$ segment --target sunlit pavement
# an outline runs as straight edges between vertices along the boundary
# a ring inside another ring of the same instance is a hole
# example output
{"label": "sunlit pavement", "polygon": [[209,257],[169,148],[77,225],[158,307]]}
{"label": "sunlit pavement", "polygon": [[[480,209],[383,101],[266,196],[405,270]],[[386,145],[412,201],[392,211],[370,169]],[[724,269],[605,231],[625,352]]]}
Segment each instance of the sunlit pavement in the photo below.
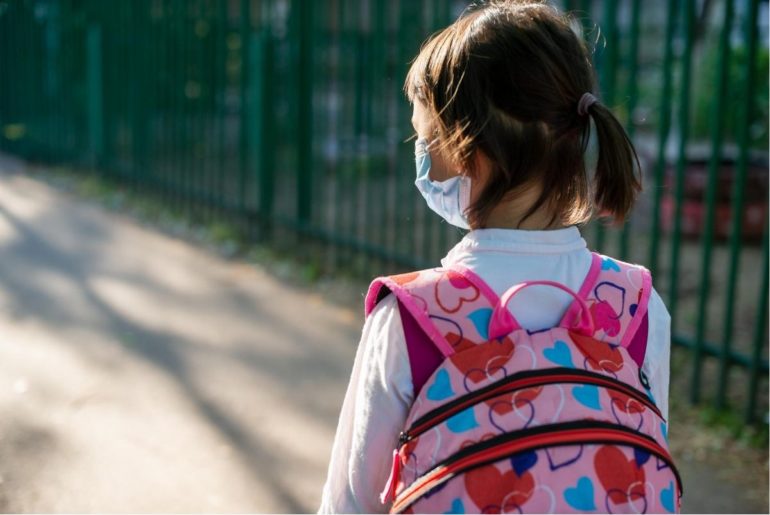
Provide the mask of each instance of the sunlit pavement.
{"label": "sunlit pavement", "polygon": [[0,161],[0,475],[0,510],[5,512],[92,511],[315,511],[319,499],[340,406],[360,330],[359,314],[329,306],[316,297],[288,288],[253,266],[226,261],[186,243],[149,231],[121,216],[79,202],[45,184],[26,177],[13,161]]}
{"label": "sunlit pavement", "polygon": [[[0,156],[0,512],[311,512],[317,508],[338,415],[362,322],[360,312],[337,308],[315,294],[288,287],[255,266],[228,261],[193,246],[143,227],[125,217],[83,202],[27,176],[21,163]],[[682,460],[686,494],[683,509],[688,512],[766,512],[766,508],[742,498],[735,486],[720,481],[712,470]]]}

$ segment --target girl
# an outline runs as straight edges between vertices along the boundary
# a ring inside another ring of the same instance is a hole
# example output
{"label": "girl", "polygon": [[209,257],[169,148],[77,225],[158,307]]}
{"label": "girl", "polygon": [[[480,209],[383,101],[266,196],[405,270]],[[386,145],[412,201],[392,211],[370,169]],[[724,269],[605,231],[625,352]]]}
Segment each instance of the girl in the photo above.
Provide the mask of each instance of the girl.
{"label": "girl", "polygon": [[[341,414],[319,513],[378,512],[411,508],[402,496],[426,469],[409,461],[423,454],[409,446],[406,428],[431,405],[442,407],[458,393],[477,391],[496,377],[514,376],[516,359],[528,359],[522,369],[555,366],[622,378],[648,395],[649,410],[633,399],[619,405],[615,396],[604,405],[595,390],[573,390],[575,409],[595,410],[645,432],[644,417],[654,410],[663,422],[668,418],[670,319],[645,270],[589,252],[578,228],[595,214],[622,222],[640,189],[635,150],[613,113],[593,96],[595,79],[586,46],[570,27],[571,19],[542,2],[491,1],[476,5],[425,44],[409,70],[404,89],[413,106],[412,123],[416,132],[416,185],[430,208],[452,225],[471,230],[441,261],[442,268],[375,281],[367,299],[367,317]],[[647,454],[635,447],[587,446],[593,457],[589,472],[579,472],[559,489],[535,473],[546,461],[554,478],[564,464],[550,454],[520,453],[493,469],[482,467],[465,473],[465,482],[435,487],[425,496],[430,504],[410,506],[417,511],[677,511],[674,481],[656,479]],[[463,412],[449,420],[445,436],[467,430],[477,433],[457,445],[461,447],[495,436],[501,417],[516,413],[528,429],[539,423],[562,421],[561,404],[537,405],[551,390],[564,401],[565,386],[553,385],[518,392],[503,405],[487,399],[490,427],[477,412]],[[592,120],[599,149],[595,173],[589,179],[584,161]],[[506,477],[518,481],[513,497],[493,498]],[[665,422],[650,428],[648,437],[665,447]],[[559,340],[544,329],[570,327]],[[521,295],[512,286],[540,280]],[[434,457],[452,442],[446,439],[433,448]],[[473,355],[483,351],[480,368],[472,368]],[[590,326],[591,339],[575,335]],[[619,448],[628,459],[611,460]],[[671,464],[658,458],[659,471]],[[636,366],[636,375],[622,375]]]}

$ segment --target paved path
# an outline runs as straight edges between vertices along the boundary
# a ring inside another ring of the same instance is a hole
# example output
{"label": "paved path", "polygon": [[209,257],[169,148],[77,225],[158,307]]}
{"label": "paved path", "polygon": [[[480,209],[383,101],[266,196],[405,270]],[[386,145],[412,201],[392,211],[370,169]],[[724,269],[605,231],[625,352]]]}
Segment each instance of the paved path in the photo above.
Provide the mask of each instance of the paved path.
{"label": "paved path", "polygon": [[[310,512],[317,508],[340,404],[349,375],[361,323],[360,312],[331,306],[313,293],[290,288],[254,266],[226,261],[192,245],[144,228],[127,218],[83,202],[25,175],[23,164],[0,157],[0,512]],[[684,462],[681,467],[689,492],[684,508],[688,511],[755,511],[758,505],[735,500],[732,488],[698,465]]]}
{"label": "paved path", "polygon": [[22,174],[16,163],[0,162],[0,403],[0,512],[204,511],[297,512],[316,510],[340,406],[360,330],[359,314],[331,306],[306,292],[293,290],[253,266],[228,262],[188,244],[150,231],[121,216],[81,202]]}

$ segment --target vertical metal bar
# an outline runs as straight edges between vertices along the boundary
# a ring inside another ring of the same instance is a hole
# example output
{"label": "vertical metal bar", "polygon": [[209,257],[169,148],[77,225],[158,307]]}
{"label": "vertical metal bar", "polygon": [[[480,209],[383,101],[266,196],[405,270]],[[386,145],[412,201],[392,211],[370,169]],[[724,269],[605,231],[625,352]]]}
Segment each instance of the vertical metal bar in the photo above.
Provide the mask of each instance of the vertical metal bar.
{"label": "vertical metal bar", "polygon": [[[0,69],[5,70],[11,70],[8,55],[11,38],[10,20],[13,15],[14,9],[9,5],[6,4],[1,8],[3,12],[0,15]],[[8,151],[8,146],[6,132],[8,125],[12,121],[9,111],[9,104],[8,100],[11,96],[9,81],[4,81],[0,80],[0,151]]]}
{"label": "vertical metal bar", "polygon": [[711,142],[712,154],[709,163],[706,196],[706,218],[703,226],[701,275],[698,303],[698,318],[693,353],[693,371],[690,396],[692,402],[697,403],[700,399],[703,353],[706,325],[708,317],[708,306],[707,301],[710,295],[711,267],[716,205],[716,193],[719,171],[722,165],[722,144],[725,113],[724,99],[728,92],[728,87],[730,56],[730,36],[734,11],[733,0],[725,0],[719,58],[717,69],[715,100],[712,110],[712,135]]}
{"label": "vertical metal bar", "polygon": [[[629,59],[628,66],[629,70],[627,87],[628,107],[628,113],[627,130],[629,138],[633,141],[635,133],[634,111],[635,111],[638,99],[638,89],[637,78],[639,46],[639,39],[641,12],[641,0],[632,0],[630,27],[630,40]],[[632,220],[630,218],[634,215],[629,215],[629,219],[625,221],[620,234],[620,245],[619,254],[621,260],[627,260],[629,252],[629,244]],[[643,174],[643,170],[639,170],[640,175]]]}
{"label": "vertical metal bar", "polygon": [[[334,71],[332,93],[334,97],[334,103],[338,105],[333,120],[332,135],[335,142],[333,158],[334,174],[334,195],[332,199],[334,203],[332,215],[331,231],[334,236],[341,234],[344,226],[343,216],[345,212],[346,192],[350,191],[347,186],[348,182],[344,169],[345,155],[347,148],[344,135],[344,128],[346,117],[345,89],[347,85],[347,63],[344,58],[344,50],[346,42],[345,29],[345,0],[336,0],[331,14],[334,18],[336,30],[334,37]],[[336,247],[332,257],[332,267],[337,268],[342,261],[341,257],[345,255]]]}
{"label": "vertical metal bar", "polygon": [[[375,244],[380,247],[384,244],[385,236],[386,211],[385,204],[386,197],[385,193],[386,187],[385,159],[386,155],[387,115],[385,109],[387,97],[383,86],[386,82],[386,52],[387,2],[383,0],[373,0],[374,5],[370,12],[372,32],[370,32],[372,55],[370,87],[370,127],[368,139],[372,142],[370,149],[371,170],[370,181],[374,181],[374,196],[372,203],[372,213],[369,218],[372,230],[372,239]],[[372,270],[371,275],[376,271]]]}
{"label": "vertical metal bar", "polygon": [[300,225],[304,226],[309,223],[312,211],[312,182],[314,161],[313,156],[312,136],[313,120],[313,90],[312,86],[313,76],[312,70],[313,58],[313,38],[314,30],[313,7],[316,3],[312,0],[297,0],[299,23],[298,96],[298,129],[297,190],[297,215]]}
{"label": "vertical metal bar", "polygon": [[[424,37],[422,23],[418,23],[422,18],[419,3],[408,0],[400,0],[399,5],[399,27],[403,29],[398,40],[398,62],[399,78],[396,82],[399,91],[398,96],[402,98],[401,87],[410,63],[419,48],[418,42]],[[413,236],[415,227],[416,207],[416,196],[411,181],[398,179],[397,198],[403,200],[397,211],[399,215],[396,220],[396,232],[403,236],[398,239],[401,243],[398,253],[415,257],[417,248],[416,242]],[[397,119],[399,134],[413,134],[410,123],[411,113],[411,107],[402,99],[397,106]],[[414,178],[413,164],[414,162],[412,140],[406,144],[399,144],[398,151],[398,168],[405,167],[409,172],[410,177]]]}
{"label": "vertical metal bar", "polygon": [[673,333],[677,324],[679,263],[680,257],[682,206],[684,194],[684,177],[687,165],[687,146],[689,133],[691,66],[693,42],[693,29],[695,13],[694,0],[684,0],[683,5],[683,29],[685,41],[681,63],[681,79],[678,120],[679,118],[679,144],[675,183],[675,206],[670,273],[669,278],[669,298],[668,307],[671,318],[671,327]]}
{"label": "vertical metal bar", "polygon": [[678,9],[679,0],[669,0],[665,33],[665,43],[663,67],[663,82],[660,100],[660,113],[657,154],[654,174],[652,219],[650,233],[651,242],[648,263],[652,276],[655,277],[658,269],[660,246],[660,219],[661,203],[664,186],[666,163],[666,150],[671,124],[671,109],[673,65],[673,47],[674,31]]}
{"label": "vertical metal bar", "polygon": [[719,375],[716,396],[716,408],[722,409],[726,408],[731,347],[733,335],[738,268],[740,258],[742,234],[744,199],[748,162],[750,131],[751,123],[754,117],[754,84],[756,73],[757,33],[758,29],[757,24],[758,0],[751,0],[750,7],[745,15],[744,42],[747,53],[746,58],[744,101],[738,118],[739,122],[738,143],[740,151],[733,184],[731,218],[731,226],[729,244],[730,249],[727,287],[725,291],[725,321],[723,331]]}
{"label": "vertical metal bar", "polygon": [[187,53],[187,0],[176,0],[176,13],[175,20],[177,24],[176,42],[178,46],[176,60],[177,65],[175,86],[177,97],[177,103],[176,146],[174,150],[174,159],[176,163],[172,186],[179,210],[184,211],[185,194],[182,180],[187,164],[187,154],[188,142],[186,138],[187,110],[187,99],[186,95],[187,83],[187,69],[186,65]]}
{"label": "vertical metal bar", "polygon": [[[252,71],[261,70],[261,77],[253,82],[255,88],[259,87],[260,91],[255,91],[255,99],[254,106],[258,105],[261,112],[259,131],[254,133],[254,137],[258,139],[260,152],[259,181],[259,203],[260,221],[262,225],[261,233],[264,238],[269,238],[271,233],[273,218],[275,182],[274,178],[275,160],[273,133],[277,130],[273,113],[274,102],[273,95],[274,88],[273,81],[275,74],[273,52],[272,13],[272,0],[264,0],[260,34],[261,40],[261,53],[253,47],[252,54],[256,60]],[[257,56],[261,62],[261,67],[256,66]],[[256,37],[252,41],[257,42]]]}
{"label": "vertical metal bar", "polygon": [[252,28],[251,23],[251,0],[240,0],[240,72],[239,149],[238,153],[239,161],[238,172],[239,176],[238,185],[238,209],[241,214],[245,214],[246,208],[247,170],[251,163],[248,142],[248,126],[249,102],[248,93],[249,89],[251,53],[252,48],[251,41]]}
{"label": "vertical metal bar", "polygon": [[768,346],[766,337],[768,314],[768,228],[766,224],[763,239],[762,262],[762,278],[760,283],[755,326],[754,330],[752,352],[749,369],[748,398],[745,415],[746,422],[750,424],[755,421],[761,356],[763,347]]}
{"label": "vertical metal bar", "polygon": [[182,210],[188,216],[192,214],[190,183],[191,169],[194,163],[193,154],[190,150],[193,142],[191,137],[192,131],[193,106],[192,99],[196,91],[191,72],[191,58],[193,39],[193,21],[191,5],[189,0],[184,0],[182,7],[182,50],[181,69],[183,90],[182,105],[182,118],[183,122],[182,139],[183,143],[179,153],[181,164],[179,178],[176,186],[182,192]]}
{"label": "vertical metal bar", "polygon": [[171,57],[173,34],[172,29],[174,12],[170,0],[161,0],[162,16],[160,26],[160,37],[159,64],[163,70],[158,72],[162,79],[159,83],[159,104],[161,111],[161,145],[158,149],[159,171],[162,187],[162,194],[165,199],[170,199],[168,186],[171,169],[171,158],[170,153],[172,138],[173,114],[171,95],[172,62]]}
{"label": "vertical metal bar", "polygon": [[[215,86],[212,91],[215,109],[214,118],[217,124],[217,132],[216,151],[219,173],[216,174],[218,195],[217,205],[226,209],[225,213],[231,213],[232,200],[229,192],[232,188],[227,186],[233,183],[232,168],[228,166],[228,155],[226,151],[227,137],[227,111],[225,103],[225,99],[227,88],[226,59],[226,40],[228,33],[229,20],[228,11],[228,2],[215,2],[216,8],[213,13],[214,19],[212,25],[214,27],[213,36],[215,48],[214,75],[216,79]],[[205,80],[202,76],[201,81]]]}
{"label": "vertical metal bar", "polygon": [[[190,172],[193,196],[193,206],[204,220],[210,220],[215,217],[223,201],[221,183],[228,172],[220,161],[219,137],[218,90],[221,86],[219,73],[221,47],[223,43],[220,29],[219,6],[226,6],[226,3],[207,0],[196,0],[197,7],[195,11],[195,36],[191,50],[191,73],[200,93],[193,103],[194,109],[193,125],[195,129],[193,145],[197,153],[194,157]],[[206,132],[210,129],[213,137],[206,142]],[[204,166],[208,163],[213,166]]]}
{"label": "vertical metal bar", "polygon": [[97,168],[101,162],[104,148],[103,131],[102,63],[102,34],[100,25],[93,24],[88,27],[86,39],[87,62],[88,106],[88,128],[90,149],[90,163],[92,167]]}
{"label": "vertical metal bar", "polygon": [[[602,102],[609,107],[613,106],[615,102],[615,89],[617,73],[618,47],[617,8],[618,2],[611,1],[604,3],[603,29],[606,34],[606,46],[600,57],[598,64],[600,78]],[[596,242],[595,246],[597,250],[605,252],[606,228],[600,220],[596,225]]]}
{"label": "vertical metal bar", "polygon": [[[374,239],[373,229],[375,212],[374,207],[376,200],[372,193],[374,177],[373,170],[373,126],[372,122],[373,114],[373,101],[372,88],[374,84],[374,63],[376,59],[373,36],[374,17],[372,4],[377,0],[364,0],[359,2],[360,8],[359,12],[360,18],[359,28],[360,40],[359,50],[363,53],[359,57],[364,65],[360,70],[360,85],[361,89],[360,104],[361,114],[359,137],[359,157],[358,176],[363,189],[363,203],[359,209],[359,226],[358,237],[362,243],[372,243]],[[361,271],[365,274],[370,274],[371,260],[369,254],[364,251],[360,257]]]}

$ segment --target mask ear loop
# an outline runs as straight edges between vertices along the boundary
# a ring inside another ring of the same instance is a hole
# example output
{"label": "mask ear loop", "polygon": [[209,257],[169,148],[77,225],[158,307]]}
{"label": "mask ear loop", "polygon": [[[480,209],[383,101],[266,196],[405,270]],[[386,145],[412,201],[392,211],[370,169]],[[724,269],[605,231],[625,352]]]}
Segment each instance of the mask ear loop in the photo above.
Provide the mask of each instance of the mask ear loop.
{"label": "mask ear loop", "polygon": [[508,312],[507,305],[513,297],[526,287],[530,286],[539,285],[552,286],[560,289],[571,295],[577,302],[580,308],[581,317],[576,322],[572,329],[587,336],[592,336],[595,331],[594,322],[587,304],[583,298],[569,288],[558,282],[541,280],[543,281],[529,281],[517,284],[508,289],[501,297],[499,301],[494,308],[490,320],[488,329],[488,333],[490,340],[502,337],[517,329],[516,325],[511,323],[513,319]]}

